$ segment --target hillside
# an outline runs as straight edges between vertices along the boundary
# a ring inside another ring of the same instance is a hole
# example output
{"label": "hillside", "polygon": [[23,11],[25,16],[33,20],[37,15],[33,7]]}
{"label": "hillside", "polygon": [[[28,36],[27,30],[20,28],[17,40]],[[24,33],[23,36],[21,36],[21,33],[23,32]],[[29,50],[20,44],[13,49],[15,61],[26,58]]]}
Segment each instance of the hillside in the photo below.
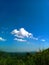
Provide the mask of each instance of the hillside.
{"label": "hillside", "polygon": [[17,53],[10,53],[4,52],[0,52],[0,65],[49,65],[49,49],[44,50],[42,52],[40,51],[41,52],[31,53],[26,53],[25,55],[21,55],[19,52],[19,56]]}

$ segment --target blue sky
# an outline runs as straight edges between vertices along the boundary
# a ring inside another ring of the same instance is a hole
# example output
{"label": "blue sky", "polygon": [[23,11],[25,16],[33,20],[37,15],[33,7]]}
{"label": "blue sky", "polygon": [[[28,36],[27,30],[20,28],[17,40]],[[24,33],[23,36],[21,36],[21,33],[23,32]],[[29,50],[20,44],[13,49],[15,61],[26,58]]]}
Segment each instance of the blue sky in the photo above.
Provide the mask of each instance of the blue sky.
{"label": "blue sky", "polygon": [[49,46],[49,1],[47,0],[39,0],[41,1],[37,0],[20,0],[22,1],[18,0],[1,0],[0,3],[0,50],[11,52],[25,52],[36,51],[40,49],[48,48]]}

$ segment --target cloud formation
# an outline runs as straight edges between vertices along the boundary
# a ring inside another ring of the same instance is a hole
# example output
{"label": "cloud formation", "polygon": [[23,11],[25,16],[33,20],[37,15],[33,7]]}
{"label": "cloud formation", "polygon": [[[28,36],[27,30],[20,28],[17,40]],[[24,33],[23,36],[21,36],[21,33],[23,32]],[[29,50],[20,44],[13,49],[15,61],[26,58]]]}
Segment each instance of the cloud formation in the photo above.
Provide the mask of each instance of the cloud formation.
{"label": "cloud formation", "polygon": [[16,40],[22,42],[26,42],[26,40],[16,38],[13,40]]}
{"label": "cloud formation", "polygon": [[13,40],[22,41],[27,41],[23,39],[28,38],[35,40],[38,40],[38,38],[34,37],[33,34],[27,31],[23,28],[18,29],[20,30],[15,29],[10,33],[13,34],[16,38]]}
{"label": "cloud formation", "polygon": [[0,36],[0,41],[6,41],[6,39],[5,39],[1,37]]}
{"label": "cloud formation", "polygon": [[39,39],[35,37],[31,37],[33,38],[32,39],[37,40]]}
{"label": "cloud formation", "polygon": [[44,42],[47,40],[43,39],[40,41]]}
{"label": "cloud formation", "polygon": [[15,29],[12,31],[12,35],[13,33],[16,37],[21,38],[26,38],[24,37],[30,38],[32,35],[32,33],[30,33],[23,28],[18,29],[20,30]]}

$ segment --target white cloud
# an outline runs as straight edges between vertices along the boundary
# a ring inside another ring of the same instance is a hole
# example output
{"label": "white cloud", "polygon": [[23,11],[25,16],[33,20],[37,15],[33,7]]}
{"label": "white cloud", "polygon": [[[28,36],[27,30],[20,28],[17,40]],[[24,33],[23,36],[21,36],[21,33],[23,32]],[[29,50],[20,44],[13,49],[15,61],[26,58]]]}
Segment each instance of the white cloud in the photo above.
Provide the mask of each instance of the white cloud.
{"label": "white cloud", "polygon": [[10,33],[14,34],[16,37],[21,38],[26,38],[24,37],[30,38],[32,35],[32,33],[30,33],[23,28],[18,29],[20,30],[15,29]]}
{"label": "white cloud", "polygon": [[44,42],[47,40],[43,39],[40,41]]}
{"label": "white cloud", "polygon": [[27,41],[23,39],[28,38],[35,40],[38,40],[38,38],[34,37],[33,34],[27,31],[23,28],[18,29],[20,30],[15,29],[10,33],[12,34],[16,37],[15,38],[14,40],[21,41]]}
{"label": "white cloud", "polygon": [[1,37],[0,36],[0,41],[6,41],[6,39],[5,39]]}
{"label": "white cloud", "polygon": [[22,42],[26,42],[26,40],[16,38],[13,40],[16,40]]}
{"label": "white cloud", "polygon": [[35,37],[31,37],[35,40],[37,40],[39,39]]}

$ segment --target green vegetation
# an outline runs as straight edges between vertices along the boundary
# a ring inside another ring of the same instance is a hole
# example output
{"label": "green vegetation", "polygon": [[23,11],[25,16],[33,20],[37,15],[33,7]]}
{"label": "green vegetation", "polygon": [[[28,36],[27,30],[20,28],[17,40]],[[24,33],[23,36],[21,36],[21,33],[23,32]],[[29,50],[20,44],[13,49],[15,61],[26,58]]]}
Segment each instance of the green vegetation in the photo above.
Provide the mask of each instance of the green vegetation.
{"label": "green vegetation", "polygon": [[12,53],[0,52],[0,65],[49,65],[49,49],[45,50],[41,52],[42,51],[38,52],[31,54],[33,53],[27,53],[24,55],[20,55],[19,53],[19,55],[15,53]]}

